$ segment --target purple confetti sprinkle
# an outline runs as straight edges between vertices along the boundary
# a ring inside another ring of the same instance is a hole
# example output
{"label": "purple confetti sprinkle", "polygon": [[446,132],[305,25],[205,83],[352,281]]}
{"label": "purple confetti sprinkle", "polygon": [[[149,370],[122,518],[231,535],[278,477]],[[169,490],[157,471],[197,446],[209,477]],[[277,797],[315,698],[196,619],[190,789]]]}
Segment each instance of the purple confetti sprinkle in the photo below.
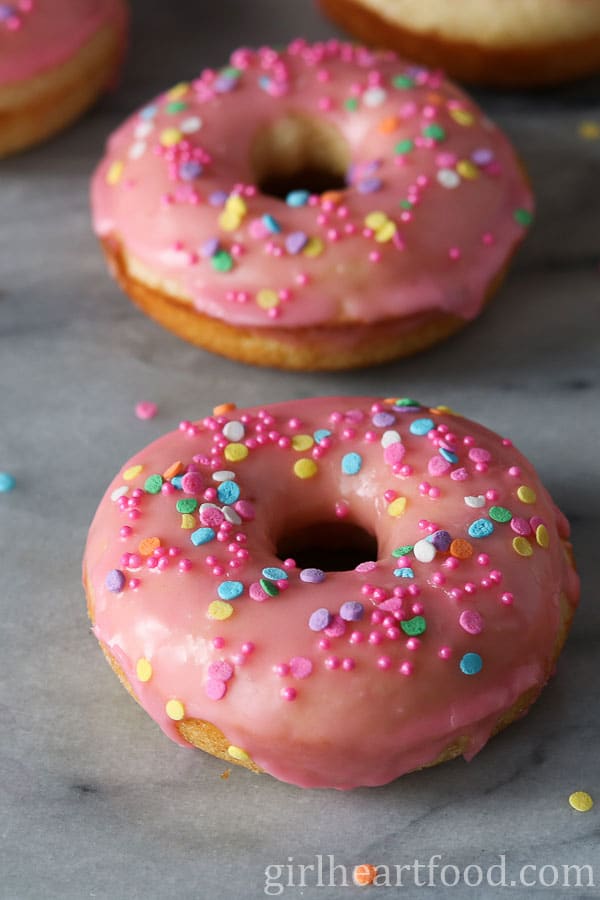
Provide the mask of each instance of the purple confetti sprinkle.
{"label": "purple confetti sprinkle", "polygon": [[382,186],[382,181],[378,178],[373,177],[371,178],[367,178],[360,180],[357,184],[357,189],[360,194],[368,194],[376,192],[380,190]]}
{"label": "purple confetti sprinkle", "polygon": [[396,420],[394,415],[388,412],[379,412],[372,416],[372,424],[377,427],[386,427],[390,426],[394,424]]}
{"label": "purple confetti sprinkle", "polygon": [[304,232],[299,231],[293,232],[288,235],[285,240],[285,245],[287,250],[290,254],[295,255],[302,251],[302,250],[306,245],[308,241],[307,235]]}
{"label": "purple confetti sprinkle", "polygon": [[113,569],[108,572],[105,580],[105,584],[108,590],[115,593],[121,592],[125,584],[126,580],[124,573],[118,569]]}
{"label": "purple confetti sprinkle", "polygon": [[305,568],[300,573],[300,580],[307,583],[321,583],[325,580],[326,576],[324,571],[318,568]]}
{"label": "purple confetti sprinkle", "polygon": [[320,608],[312,613],[309,619],[309,628],[316,632],[321,631],[328,627],[331,621],[332,617],[329,611],[324,608]]}
{"label": "purple confetti sprinkle", "polygon": [[430,538],[431,542],[436,549],[442,552],[446,552],[450,546],[452,539],[450,534],[444,530],[438,530]]}
{"label": "purple confetti sprinkle", "polygon": [[364,608],[363,604],[357,601],[347,601],[340,607],[340,615],[343,620],[350,622],[355,622],[361,620],[364,615]]}

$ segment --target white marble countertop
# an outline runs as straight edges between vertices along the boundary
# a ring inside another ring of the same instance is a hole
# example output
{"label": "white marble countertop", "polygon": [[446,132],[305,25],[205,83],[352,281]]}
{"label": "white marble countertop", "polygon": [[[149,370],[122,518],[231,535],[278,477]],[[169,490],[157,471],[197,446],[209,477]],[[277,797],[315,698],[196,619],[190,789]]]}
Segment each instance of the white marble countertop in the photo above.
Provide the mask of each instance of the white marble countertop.
{"label": "white marble countertop", "polygon": [[[583,120],[600,121],[599,80],[540,94],[479,94],[482,104],[510,132],[529,170],[538,196],[539,218],[503,287],[481,319],[446,344],[413,359],[364,372],[318,375],[251,370],[187,346],[138,313],[109,278],[89,226],[87,183],[106,136],[125,114],[169,84],[223,61],[234,44],[281,43],[299,33],[315,38],[333,33],[307,0],[226,0],[216,5],[139,0],[134,6],[133,46],[122,87],[67,133],[34,151],[0,164],[0,468],[16,475],[17,489],[0,497],[1,596],[0,679],[0,899],[9,900],[252,898],[264,897],[266,866],[324,863],[323,887],[309,869],[302,889],[296,868],[282,896],[308,900],[352,896],[362,889],[329,886],[329,853],[348,867],[364,862],[393,866],[441,855],[441,865],[494,865],[505,853],[508,879],[518,879],[521,866],[568,865],[593,865],[596,888],[541,885],[508,888],[511,897],[589,897],[600,892],[600,753],[598,551],[600,492],[600,140],[584,140],[577,129]],[[446,403],[510,436],[536,463],[545,482],[570,518],[583,585],[582,603],[556,675],[530,714],[491,742],[469,765],[461,760],[403,778],[387,787],[349,792],[303,791],[236,768],[225,782],[222,761],[172,745],[118,685],[89,633],[79,572],[87,526],[109,479],[128,455],[185,417],[200,417],[224,399],[243,405],[317,394],[414,394],[429,403]],[[369,888],[366,894],[494,897],[498,887],[418,888],[413,875],[404,875],[405,888]],[[595,794],[598,806],[588,814],[574,813],[566,799],[577,788]],[[159,416],[145,423],[134,418],[133,407],[142,398],[159,403]],[[288,880],[289,870],[272,870],[271,895]]]}

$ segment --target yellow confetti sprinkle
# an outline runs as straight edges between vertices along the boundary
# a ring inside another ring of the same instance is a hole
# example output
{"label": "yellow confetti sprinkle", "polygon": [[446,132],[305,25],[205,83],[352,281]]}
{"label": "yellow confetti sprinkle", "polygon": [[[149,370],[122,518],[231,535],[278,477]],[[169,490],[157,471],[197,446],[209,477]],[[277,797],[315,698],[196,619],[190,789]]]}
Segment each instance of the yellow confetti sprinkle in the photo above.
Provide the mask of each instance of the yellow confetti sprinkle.
{"label": "yellow confetti sprinkle", "polygon": [[587,140],[595,140],[600,138],[600,123],[592,121],[582,121],[579,127],[579,133],[581,137]]}
{"label": "yellow confetti sprinkle", "polygon": [[208,617],[214,620],[222,621],[227,619],[234,613],[234,607],[226,601],[220,600],[215,600],[209,604],[207,612]]}
{"label": "yellow confetti sprinkle", "polygon": [[185,82],[180,82],[173,87],[167,92],[167,96],[169,100],[175,100],[179,99],[184,96],[187,91],[189,87],[189,83]]}
{"label": "yellow confetti sprinkle", "polygon": [[584,791],[575,791],[569,797],[569,803],[572,808],[580,812],[587,812],[591,810],[594,804],[593,799],[590,794]]}
{"label": "yellow confetti sprinkle", "polygon": [[256,296],[257,305],[263,309],[270,309],[277,306],[279,303],[279,299],[278,295],[274,290],[268,289],[261,289]]}
{"label": "yellow confetti sprinkle", "polygon": [[407,504],[407,499],[404,497],[397,497],[390,503],[387,510],[389,515],[396,518],[402,516],[405,512]]}
{"label": "yellow confetti sprinkle", "polygon": [[531,488],[525,485],[521,485],[517,491],[517,495],[520,500],[526,504],[531,504],[535,503],[537,498],[535,491]]}
{"label": "yellow confetti sprinkle", "polygon": [[365,227],[376,231],[388,222],[388,217],[384,211],[373,211],[366,216],[364,220]]}
{"label": "yellow confetti sprinkle", "polygon": [[303,253],[306,257],[312,258],[317,257],[323,252],[324,247],[323,243],[319,238],[315,237],[311,237],[308,241],[304,248]]}
{"label": "yellow confetti sprinkle", "polygon": [[236,462],[244,460],[248,455],[249,452],[247,447],[243,444],[235,442],[231,442],[225,447],[224,454],[226,459],[230,462]]}
{"label": "yellow confetti sprinkle", "polygon": [[299,452],[304,452],[310,449],[314,444],[314,440],[312,436],[307,434],[301,434],[295,435],[292,439],[292,448]]}
{"label": "yellow confetti sprinkle", "polygon": [[153,672],[152,666],[149,660],[142,656],[137,662],[136,669],[137,678],[142,682],[146,682],[151,679]]}
{"label": "yellow confetti sprinkle", "polygon": [[229,212],[236,215],[241,218],[245,216],[248,210],[247,204],[242,197],[236,194],[232,194],[228,198],[225,204],[225,209]]}
{"label": "yellow confetti sprinkle", "polygon": [[172,699],[167,702],[165,707],[167,715],[173,720],[178,721],[183,720],[185,713],[185,709],[183,703],[177,699]]}
{"label": "yellow confetti sprinkle", "polygon": [[131,481],[140,474],[143,470],[143,465],[135,465],[130,467],[123,472],[123,479],[126,481]]}
{"label": "yellow confetti sprinkle", "polygon": [[539,546],[546,549],[549,545],[550,541],[549,533],[545,525],[541,524],[536,528],[536,540]]}
{"label": "yellow confetti sprinkle", "polygon": [[168,128],[161,131],[160,140],[161,144],[166,147],[174,146],[182,140],[183,136],[182,132],[176,128]]}
{"label": "yellow confetti sprinkle", "polygon": [[521,536],[518,536],[513,539],[512,544],[513,548],[517,554],[523,557],[530,557],[533,553],[533,549],[530,543],[526,538]]}
{"label": "yellow confetti sprinkle", "polygon": [[234,211],[226,209],[219,216],[218,222],[221,229],[228,232],[235,231],[241,224],[242,218]]}
{"label": "yellow confetti sprinkle", "polygon": [[116,159],[110,166],[106,174],[106,182],[110,185],[116,185],[120,181],[124,168],[124,163]]}
{"label": "yellow confetti sprinkle", "polygon": [[432,414],[442,414],[457,415],[454,409],[448,406],[444,405],[439,405],[439,406],[432,408],[428,411]]}
{"label": "yellow confetti sprinkle", "polygon": [[450,115],[454,121],[458,124],[462,126],[469,126],[473,124],[474,120],[474,116],[470,111],[462,109],[453,109],[450,111]]}
{"label": "yellow confetti sprinkle", "polygon": [[233,758],[239,761],[247,762],[250,758],[249,754],[246,751],[239,747],[234,745],[230,745],[227,749],[227,753]]}
{"label": "yellow confetti sprinkle", "polygon": [[181,529],[191,529],[195,527],[196,521],[193,515],[189,514],[182,514],[181,521]]}
{"label": "yellow confetti sprinkle", "polygon": [[457,163],[456,168],[457,171],[460,176],[468,180],[474,180],[478,178],[480,174],[478,167],[475,164],[468,160],[462,160]]}
{"label": "yellow confetti sprinkle", "polygon": [[376,242],[381,243],[385,243],[391,240],[394,236],[396,234],[397,228],[396,224],[391,220],[386,220],[388,221],[376,230],[375,237]]}
{"label": "yellow confetti sprinkle", "polygon": [[311,459],[305,458],[297,461],[294,465],[293,469],[296,476],[301,479],[306,479],[314,477],[317,473],[318,469],[316,462]]}

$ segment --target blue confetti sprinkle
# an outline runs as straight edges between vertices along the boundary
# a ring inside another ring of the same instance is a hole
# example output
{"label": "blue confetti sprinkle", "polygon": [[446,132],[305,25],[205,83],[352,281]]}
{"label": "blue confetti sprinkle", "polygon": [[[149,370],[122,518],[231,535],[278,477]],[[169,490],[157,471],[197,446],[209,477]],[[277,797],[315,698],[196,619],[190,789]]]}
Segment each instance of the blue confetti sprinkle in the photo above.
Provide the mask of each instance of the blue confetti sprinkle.
{"label": "blue confetti sprinkle", "polygon": [[491,520],[485,518],[481,518],[476,520],[469,526],[468,531],[469,536],[473,538],[483,538],[491,535],[494,531],[494,526]]}
{"label": "blue confetti sprinkle", "polygon": [[309,192],[304,190],[296,190],[288,193],[286,197],[286,202],[288,206],[295,207],[302,207],[308,203],[310,196]]}
{"label": "blue confetti sprinkle", "polygon": [[446,460],[451,463],[458,463],[458,457],[455,453],[444,448],[439,448],[439,454]]}
{"label": "blue confetti sprinkle", "polygon": [[191,533],[190,538],[192,543],[197,546],[207,543],[213,540],[216,536],[214,529],[207,527],[202,527]]}
{"label": "blue confetti sprinkle", "polygon": [[426,434],[434,428],[435,424],[433,420],[429,418],[421,418],[413,421],[411,424],[409,429],[411,434],[421,436]]}
{"label": "blue confetti sprinkle", "polygon": [[244,586],[242,582],[236,581],[223,581],[218,585],[217,593],[221,600],[233,600],[239,597],[244,592]]}
{"label": "blue confetti sprinkle", "polygon": [[240,496],[240,489],[236,482],[231,480],[228,480],[220,483],[217,489],[217,495],[220,502],[224,504],[230,505],[236,502]]}
{"label": "blue confetti sprinkle", "polygon": [[474,675],[479,673],[483,667],[483,661],[480,655],[474,652],[469,652],[464,655],[460,661],[460,668],[463,673],[467,675]]}
{"label": "blue confetti sprinkle", "polygon": [[281,227],[277,220],[273,216],[269,214],[264,214],[262,217],[262,221],[265,226],[269,232],[274,233],[281,233]]}
{"label": "blue confetti sprinkle", "polygon": [[313,436],[316,443],[320,444],[319,443],[326,438],[331,436],[332,432],[327,429],[319,429],[314,432]]}
{"label": "blue confetti sprinkle", "polygon": [[361,455],[355,452],[351,452],[344,455],[341,462],[341,465],[343,473],[349,475],[355,475],[359,473],[362,467],[362,459]]}
{"label": "blue confetti sprinkle", "polygon": [[287,580],[288,576],[287,572],[283,569],[278,567],[267,567],[262,570],[263,577],[269,580],[274,581]]}
{"label": "blue confetti sprinkle", "polygon": [[404,567],[400,568],[394,569],[394,576],[402,578],[414,578],[414,572],[412,568],[408,567]]}
{"label": "blue confetti sprinkle", "polygon": [[0,472],[0,493],[6,493],[11,491],[15,488],[16,482],[14,477],[10,473],[6,472]]}
{"label": "blue confetti sprinkle", "polygon": [[171,479],[171,483],[176,489],[181,490],[182,488],[182,484],[183,476],[179,475],[176,476],[175,476]]}
{"label": "blue confetti sprinkle", "polygon": [[139,114],[141,118],[146,119],[144,120],[149,120],[155,117],[158,111],[158,106],[150,105],[141,110]]}

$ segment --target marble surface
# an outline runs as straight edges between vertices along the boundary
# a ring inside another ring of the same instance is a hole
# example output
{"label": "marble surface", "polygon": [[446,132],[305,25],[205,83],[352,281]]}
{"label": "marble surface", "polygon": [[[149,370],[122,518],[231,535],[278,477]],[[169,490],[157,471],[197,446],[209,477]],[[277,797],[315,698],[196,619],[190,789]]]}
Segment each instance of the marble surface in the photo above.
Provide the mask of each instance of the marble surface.
{"label": "marble surface", "polygon": [[[318,375],[251,370],[187,346],[136,312],[109,278],[89,226],[86,183],[106,136],[124,115],[168,84],[223,61],[232,45],[284,41],[300,32],[316,39],[333,33],[308,2],[297,0],[224,0],[208,13],[206,3],[134,3],[133,46],[122,87],[71,130],[42,148],[0,164],[0,466],[16,475],[18,487],[0,498],[2,569],[0,652],[0,896],[3,900],[107,898],[257,898],[265,895],[265,866],[324,863],[323,886],[309,869],[302,889],[296,868],[282,896],[312,899],[354,896],[356,887],[329,886],[329,853],[340,863],[412,864],[440,853],[442,865],[492,865],[505,853],[508,879],[517,879],[521,865],[593,865],[600,884],[599,661],[600,611],[597,589],[600,492],[600,247],[600,140],[584,140],[577,131],[582,120],[600,121],[598,80],[541,94],[480,94],[480,100],[512,136],[531,174],[539,202],[539,219],[499,294],[483,317],[455,339],[417,358],[365,372]],[[547,485],[572,521],[575,548],[584,586],[580,610],[555,677],[529,716],[498,737],[470,765],[460,760],[401,779],[384,788],[343,793],[300,790],[236,768],[225,782],[222,761],[172,745],[117,684],[89,632],[78,570],[87,527],[109,478],[132,452],[185,417],[198,418],[226,399],[244,405],[318,394],[414,394],[426,402],[446,403],[508,435],[536,462]],[[367,894],[496,896],[494,887],[422,888],[409,873],[402,888],[370,888]],[[509,896],[589,897],[600,889],[516,885]],[[576,788],[594,793],[599,805],[585,816],[570,809],[566,798]],[[159,415],[149,423],[136,420],[132,408],[142,398],[159,403]],[[288,881],[289,870],[272,870],[271,895]]]}

